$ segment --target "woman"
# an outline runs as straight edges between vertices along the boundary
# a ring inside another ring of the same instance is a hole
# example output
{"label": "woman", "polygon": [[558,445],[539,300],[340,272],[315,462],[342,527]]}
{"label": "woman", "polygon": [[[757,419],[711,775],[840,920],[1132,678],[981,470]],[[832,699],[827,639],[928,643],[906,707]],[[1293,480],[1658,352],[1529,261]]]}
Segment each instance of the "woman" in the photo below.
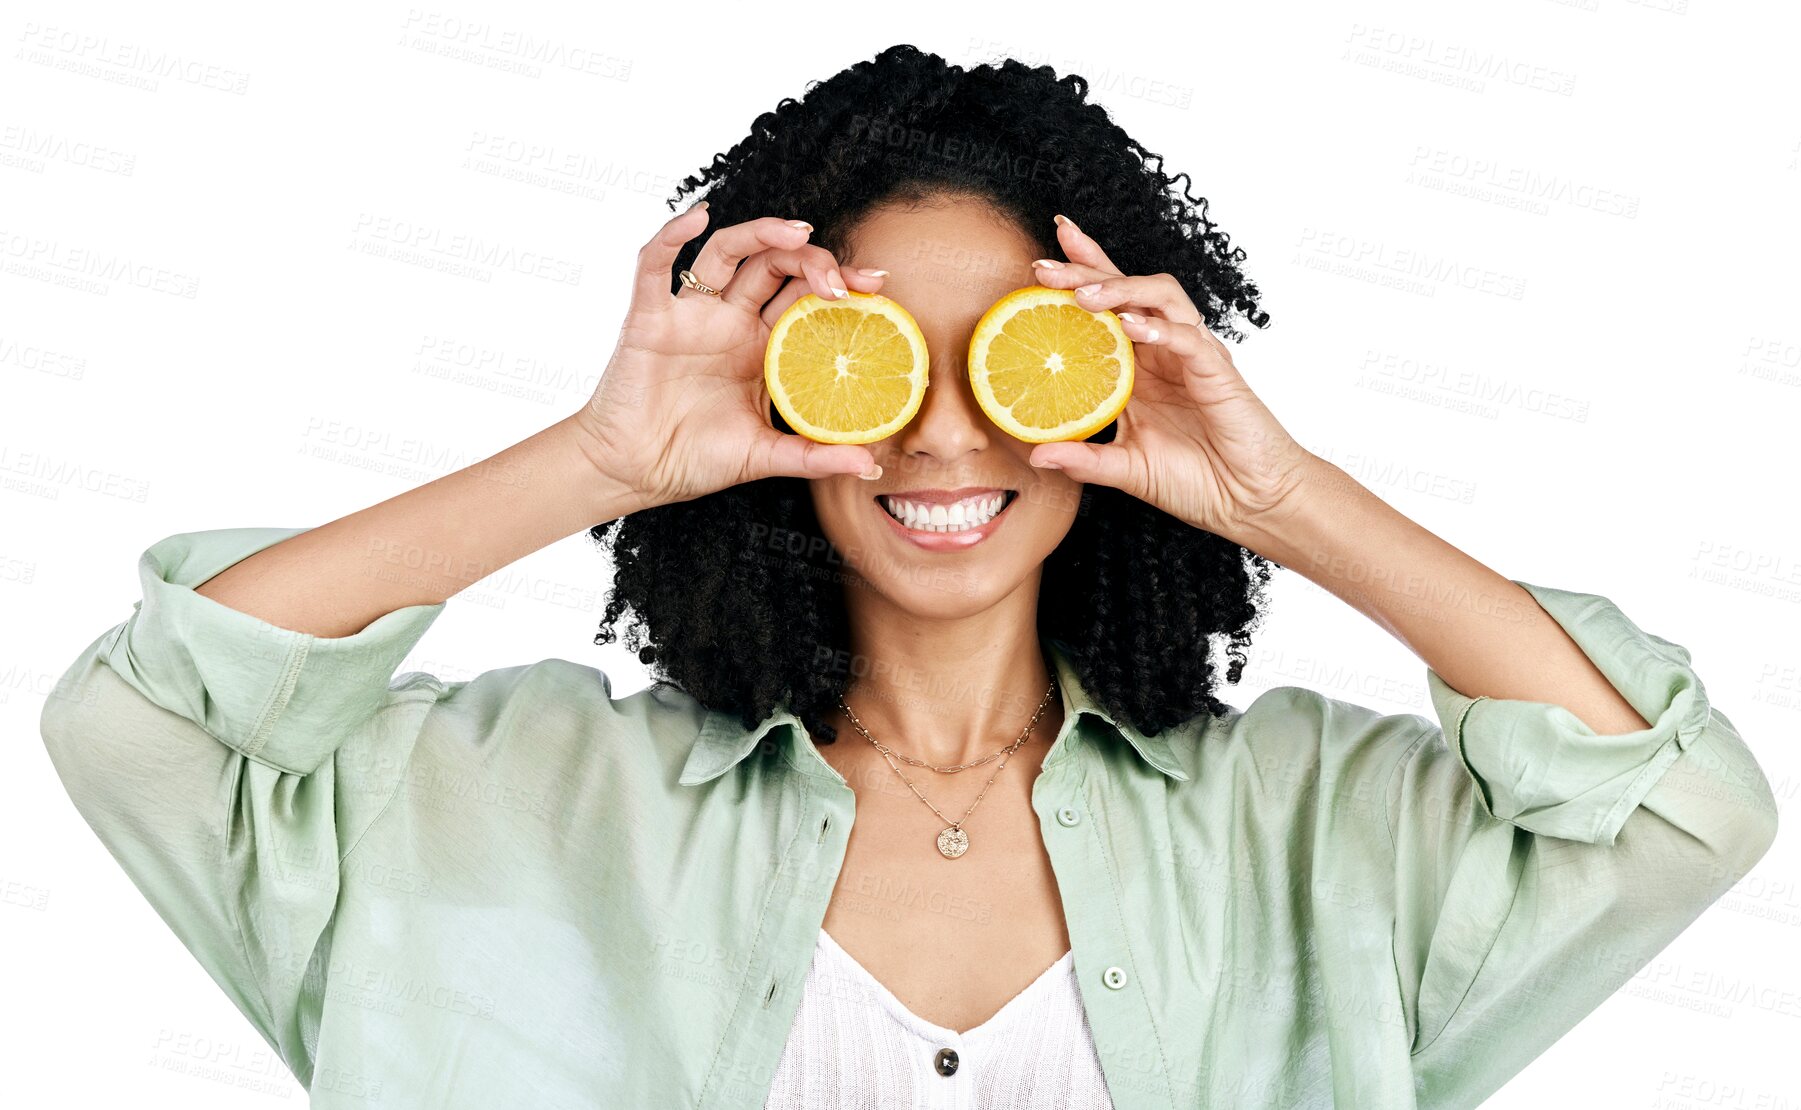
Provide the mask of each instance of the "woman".
{"label": "woman", "polygon": [[[1642,631],[1606,598],[1509,580],[1428,532],[1290,438],[1212,334],[1267,318],[1206,208],[1086,99],[1083,80],[1011,62],[965,70],[901,45],[786,100],[677,194],[705,193],[645,245],[619,345],[591,404],[491,459],[316,528],[233,528],[169,536],[144,553],[142,603],[77,659],[43,715],[48,749],[77,806],[148,898],[313,1094],[313,1106],[1012,1106],[1451,1107],[1477,1104],[1609,995],[1753,865],[1774,837],[1775,806],[1762,771],[1674,644]],[[616,563],[605,619],[666,681],[616,700],[603,673],[555,657],[454,682],[395,669],[457,591],[545,545],[591,526]],[[1088,442],[1029,445],[1004,436],[972,400],[961,355],[977,317],[1004,292],[1033,283],[1076,290],[1083,306],[1120,312],[1140,363],[1137,391],[1115,425]],[[934,357],[926,401],[902,432],[868,446],[812,444],[774,426],[760,366],[769,324],[798,296],[883,291],[918,317]],[[1241,711],[1218,701],[1209,641],[1220,636],[1236,683],[1271,563],[1305,574],[1395,635],[1425,661],[1434,717],[1382,714],[1293,686],[1271,689]]]}

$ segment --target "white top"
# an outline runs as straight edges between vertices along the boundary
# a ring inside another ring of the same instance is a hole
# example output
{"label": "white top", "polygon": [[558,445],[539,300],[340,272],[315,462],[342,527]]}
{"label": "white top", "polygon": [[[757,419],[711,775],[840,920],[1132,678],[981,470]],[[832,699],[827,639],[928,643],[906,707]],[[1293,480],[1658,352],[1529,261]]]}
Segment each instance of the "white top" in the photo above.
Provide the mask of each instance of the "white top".
{"label": "white top", "polygon": [[[1067,952],[985,1022],[962,1034],[926,1021],[908,1010],[885,986],[821,928],[796,1014],[764,1110],[1004,1110],[1113,1110],[1075,979],[1073,951]],[[956,1053],[956,1067],[950,1076],[941,1075],[937,1057],[944,1048]]]}

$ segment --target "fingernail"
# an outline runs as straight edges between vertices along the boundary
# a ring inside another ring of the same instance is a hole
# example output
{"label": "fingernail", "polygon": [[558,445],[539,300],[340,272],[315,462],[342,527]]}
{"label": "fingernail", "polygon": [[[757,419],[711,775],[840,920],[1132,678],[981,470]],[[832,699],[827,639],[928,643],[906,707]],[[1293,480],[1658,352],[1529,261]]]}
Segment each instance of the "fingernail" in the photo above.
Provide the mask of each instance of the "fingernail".
{"label": "fingernail", "polygon": [[1075,222],[1062,214],[1058,214],[1054,219],[1060,224],[1066,225],[1081,233],[1081,230]]}
{"label": "fingernail", "polygon": [[785,222],[790,226],[809,231],[813,230],[813,225],[805,221],[797,219],[790,219]]}
{"label": "fingernail", "polygon": [[1062,268],[1062,263],[1052,259],[1040,259],[1034,261],[1033,266],[1054,270]]}
{"label": "fingernail", "polygon": [[1138,315],[1128,312],[1121,312],[1118,315],[1121,320],[1125,322],[1134,324],[1141,323],[1142,319]]}
{"label": "fingernail", "polygon": [[704,209],[708,207],[709,201],[703,199],[695,204],[693,207],[701,209]]}
{"label": "fingernail", "polygon": [[877,277],[887,276],[889,271],[882,269],[859,268],[858,272],[864,276]]}
{"label": "fingernail", "polygon": [[844,298],[847,294],[847,290],[844,285],[844,280],[840,272],[834,270],[827,276],[827,286],[837,298]]}
{"label": "fingernail", "polygon": [[1053,461],[1046,461],[1042,462],[1036,462],[1031,465],[1041,469],[1056,470],[1062,469],[1061,465]]}
{"label": "fingernail", "polygon": [[1076,288],[1075,292],[1080,295],[1092,297],[1098,293],[1101,288],[1101,284],[1097,282],[1082,286]]}
{"label": "fingernail", "polygon": [[862,479],[869,480],[875,480],[881,478],[883,473],[883,468],[878,464],[871,464],[870,468],[859,475]]}

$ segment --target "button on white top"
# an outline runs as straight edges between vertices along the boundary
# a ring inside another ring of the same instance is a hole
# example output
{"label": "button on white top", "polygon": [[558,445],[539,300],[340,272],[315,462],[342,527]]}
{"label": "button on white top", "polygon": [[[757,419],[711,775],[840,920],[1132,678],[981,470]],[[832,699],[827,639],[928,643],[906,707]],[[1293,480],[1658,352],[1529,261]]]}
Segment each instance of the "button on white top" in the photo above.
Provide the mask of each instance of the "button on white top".
{"label": "button on white top", "polygon": [[1124,970],[1117,966],[1110,966],[1103,973],[1103,981],[1107,987],[1118,990],[1127,984],[1127,976]]}
{"label": "button on white top", "polygon": [[1072,806],[1063,806],[1056,811],[1056,818],[1060,824],[1067,827],[1072,827],[1078,824],[1081,818],[1079,811]]}
{"label": "button on white top", "polygon": [[[878,1105],[941,1110],[1113,1110],[1081,1001],[1071,952],[1067,952],[984,1023],[960,1033],[919,1018],[821,928],[796,1014],[764,1110],[815,1110],[826,1107]],[[947,1076],[943,1068],[952,1052],[957,1063]]]}

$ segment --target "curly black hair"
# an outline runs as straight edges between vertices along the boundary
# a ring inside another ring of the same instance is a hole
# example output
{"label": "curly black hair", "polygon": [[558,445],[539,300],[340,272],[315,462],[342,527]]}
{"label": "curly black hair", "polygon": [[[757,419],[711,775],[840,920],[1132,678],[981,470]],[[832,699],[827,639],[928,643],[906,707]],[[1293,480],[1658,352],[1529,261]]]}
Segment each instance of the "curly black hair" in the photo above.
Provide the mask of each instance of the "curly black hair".
{"label": "curly black hair", "polygon": [[[1189,195],[1187,174],[1166,175],[1161,157],[1146,150],[1088,98],[1084,78],[1008,59],[967,69],[904,43],[851,66],[755,118],[748,137],[680,183],[668,205],[704,188],[713,229],[769,214],[803,213],[816,228],[812,240],[842,257],[858,219],[880,203],[973,195],[1013,218],[1048,258],[1058,247],[1044,232],[1059,211],[1093,234],[1125,272],[1175,275],[1217,335],[1242,341],[1233,316],[1267,328],[1255,287],[1238,268],[1246,254],[1208,219],[1206,198]],[[774,476],[596,525],[588,533],[610,556],[615,574],[595,643],[624,642],[662,683],[678,685],[704,707],[732,713],[748,728],[785,703],[820,744],[836,740],[838,700],[852,679],[842,557],[823,536],[804,479]],[[1039,634],[1062,645],[1090,693],[1115,719],[1152,735],[1200,714],[1229,712],[1215,695],[1210,637],[1226,637],[1227,682],[1238,683],[1273,562],[1110,487],[1087,485],[1070,532],[1045,562],[1038,613]],[[691,266],[705,237],[687,243],[674,269]],[[1113,424],[1091,440],[1110,442]],[[774,426],[791,431],[772,408]]]}

